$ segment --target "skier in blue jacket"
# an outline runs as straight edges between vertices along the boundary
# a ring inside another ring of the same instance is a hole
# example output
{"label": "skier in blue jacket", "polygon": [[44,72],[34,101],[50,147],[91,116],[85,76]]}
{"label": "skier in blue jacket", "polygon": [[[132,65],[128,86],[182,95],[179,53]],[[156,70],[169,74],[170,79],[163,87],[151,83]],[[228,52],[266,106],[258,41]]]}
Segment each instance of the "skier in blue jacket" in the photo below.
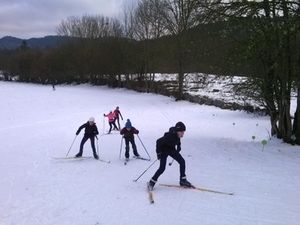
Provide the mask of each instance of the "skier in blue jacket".
{"label": "skier in blue jacket", "polygon": [[133,151],[134,154],[136,158],[139,158],[140,156],[138,153],[134,138],[134,134],[139,134],[139,130],[132,126],[131,122],[128,118],[124,128],[120,131],[120,133],[123,137],[125,140],[125,158],[127,162],[129,159],[129,143],[131,143]]}

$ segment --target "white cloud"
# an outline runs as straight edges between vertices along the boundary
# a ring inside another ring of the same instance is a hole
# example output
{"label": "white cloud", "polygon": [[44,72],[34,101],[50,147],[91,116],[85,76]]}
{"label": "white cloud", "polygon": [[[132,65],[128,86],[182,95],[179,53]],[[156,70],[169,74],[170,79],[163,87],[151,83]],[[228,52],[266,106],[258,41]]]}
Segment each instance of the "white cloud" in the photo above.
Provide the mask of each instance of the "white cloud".
{"label": "white cloud", "polygon": [[0,0],[0,37],[8,35],[14,36],[22,38],[27,38],[39,36],[51,35],[55,34],[56,27],[59,25],[62,20],[72,16],[81,16],[86,14],[91,15],[102,15],[112,17],[116,17],[120,16],[124,4],[128,4],[135,0],[50,0]]}

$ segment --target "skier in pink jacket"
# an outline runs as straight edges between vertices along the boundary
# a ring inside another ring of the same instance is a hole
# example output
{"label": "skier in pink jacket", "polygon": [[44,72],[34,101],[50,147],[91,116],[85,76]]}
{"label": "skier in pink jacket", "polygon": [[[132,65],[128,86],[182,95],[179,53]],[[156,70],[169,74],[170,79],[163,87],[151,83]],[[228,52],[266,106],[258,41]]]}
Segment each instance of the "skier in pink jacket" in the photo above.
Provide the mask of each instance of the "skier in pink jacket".
{"label": "skier in pink jacket", "polygon": [[110,128],[108,134],[110,134],[112,129],[112,126],[114,126],[114,129],[118,130],[118,128],[115,123],[116,118],[114,112],[110,111],[106,116],[106,114],[102,114],[106,117],[108,117],[108,120]]}

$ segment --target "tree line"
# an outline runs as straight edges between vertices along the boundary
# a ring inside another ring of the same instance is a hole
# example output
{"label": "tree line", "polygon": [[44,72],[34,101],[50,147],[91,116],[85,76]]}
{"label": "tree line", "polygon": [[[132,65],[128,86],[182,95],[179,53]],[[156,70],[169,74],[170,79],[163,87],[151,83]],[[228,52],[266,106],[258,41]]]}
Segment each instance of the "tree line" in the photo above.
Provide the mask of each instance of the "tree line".
{"label": "tree line", "polygon": [[[133,79],[138,81],[134,84],[150,87],[153,83],[154,73],[176,73],[177,83],[175,94],[178,99],[184,99],[184,80],[186,73],[197,72],[221,75],[242,75],[248,77],[247,81],[238,85],[236,89],[262,102],[270,116],[271,133],[286,142],[300,144],[300,52],[300,21],[299,17],[300,9],[300,0],[263,0],[251,1],[201,0],[140,0],[135,8],[125,8],[122,19],[110,18],[98,15],[84,15],[80,17],[70,17],[60,23],[57,28],[57,34],[70,37],[69,42],[52,49],[29,49],[24,42],[17,50],[0,52],[0,68],[3,72],[7,80],[16,75],[20,81],[28,82],[53,83],[90,82],[94,84],[108,84],[112,86],[128,86]],[[291,99],[292,93],[296,93],[297,101],[297,110],[291,115]]]}

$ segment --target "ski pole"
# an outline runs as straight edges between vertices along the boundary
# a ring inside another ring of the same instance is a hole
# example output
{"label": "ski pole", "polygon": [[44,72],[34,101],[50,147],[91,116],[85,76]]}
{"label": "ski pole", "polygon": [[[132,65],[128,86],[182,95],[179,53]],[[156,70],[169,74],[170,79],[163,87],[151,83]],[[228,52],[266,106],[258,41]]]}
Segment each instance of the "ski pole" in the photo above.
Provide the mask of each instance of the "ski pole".
{"label": "ski pole", "polygon": [[121,154],[123,141],[123,137],[122,135],[120,147],[119,159],[121,159]]}
{"label": "ski pole", "polygon": [[67,157],[75,141],[77,137],[77,135],[75,135],[75,137],[66,155],[66,157]]}
{"label": "ski pole", "polygon": [[105,131],[105,118],[103,116],[103,135]]}
{"label": "ski pole", "polygon": [[134,181],[134,182],[138,181],[141,176],[148,171],[149,168],[153,166],[156,161],[158,161],[158,159],[157,159],[144,171],[143,172],[139,177],[132,181]]}
{"label": "ski pole", "polygon": [[99,157],[99,150],[98,137],[96,135],[95,137],[97,141],[97,153]]}
{"label": "ski pole", "polygon": [[145,151],[148,156],[150,161],[151,161],[151,158],[143,143],[138,134],[137,135],[137,136],[141,143]]}
{"label": "ski pole", "polygon": [[173,158],[172,160],[169,164],[170,167],[172,164],[173,164],[174,160]]}

